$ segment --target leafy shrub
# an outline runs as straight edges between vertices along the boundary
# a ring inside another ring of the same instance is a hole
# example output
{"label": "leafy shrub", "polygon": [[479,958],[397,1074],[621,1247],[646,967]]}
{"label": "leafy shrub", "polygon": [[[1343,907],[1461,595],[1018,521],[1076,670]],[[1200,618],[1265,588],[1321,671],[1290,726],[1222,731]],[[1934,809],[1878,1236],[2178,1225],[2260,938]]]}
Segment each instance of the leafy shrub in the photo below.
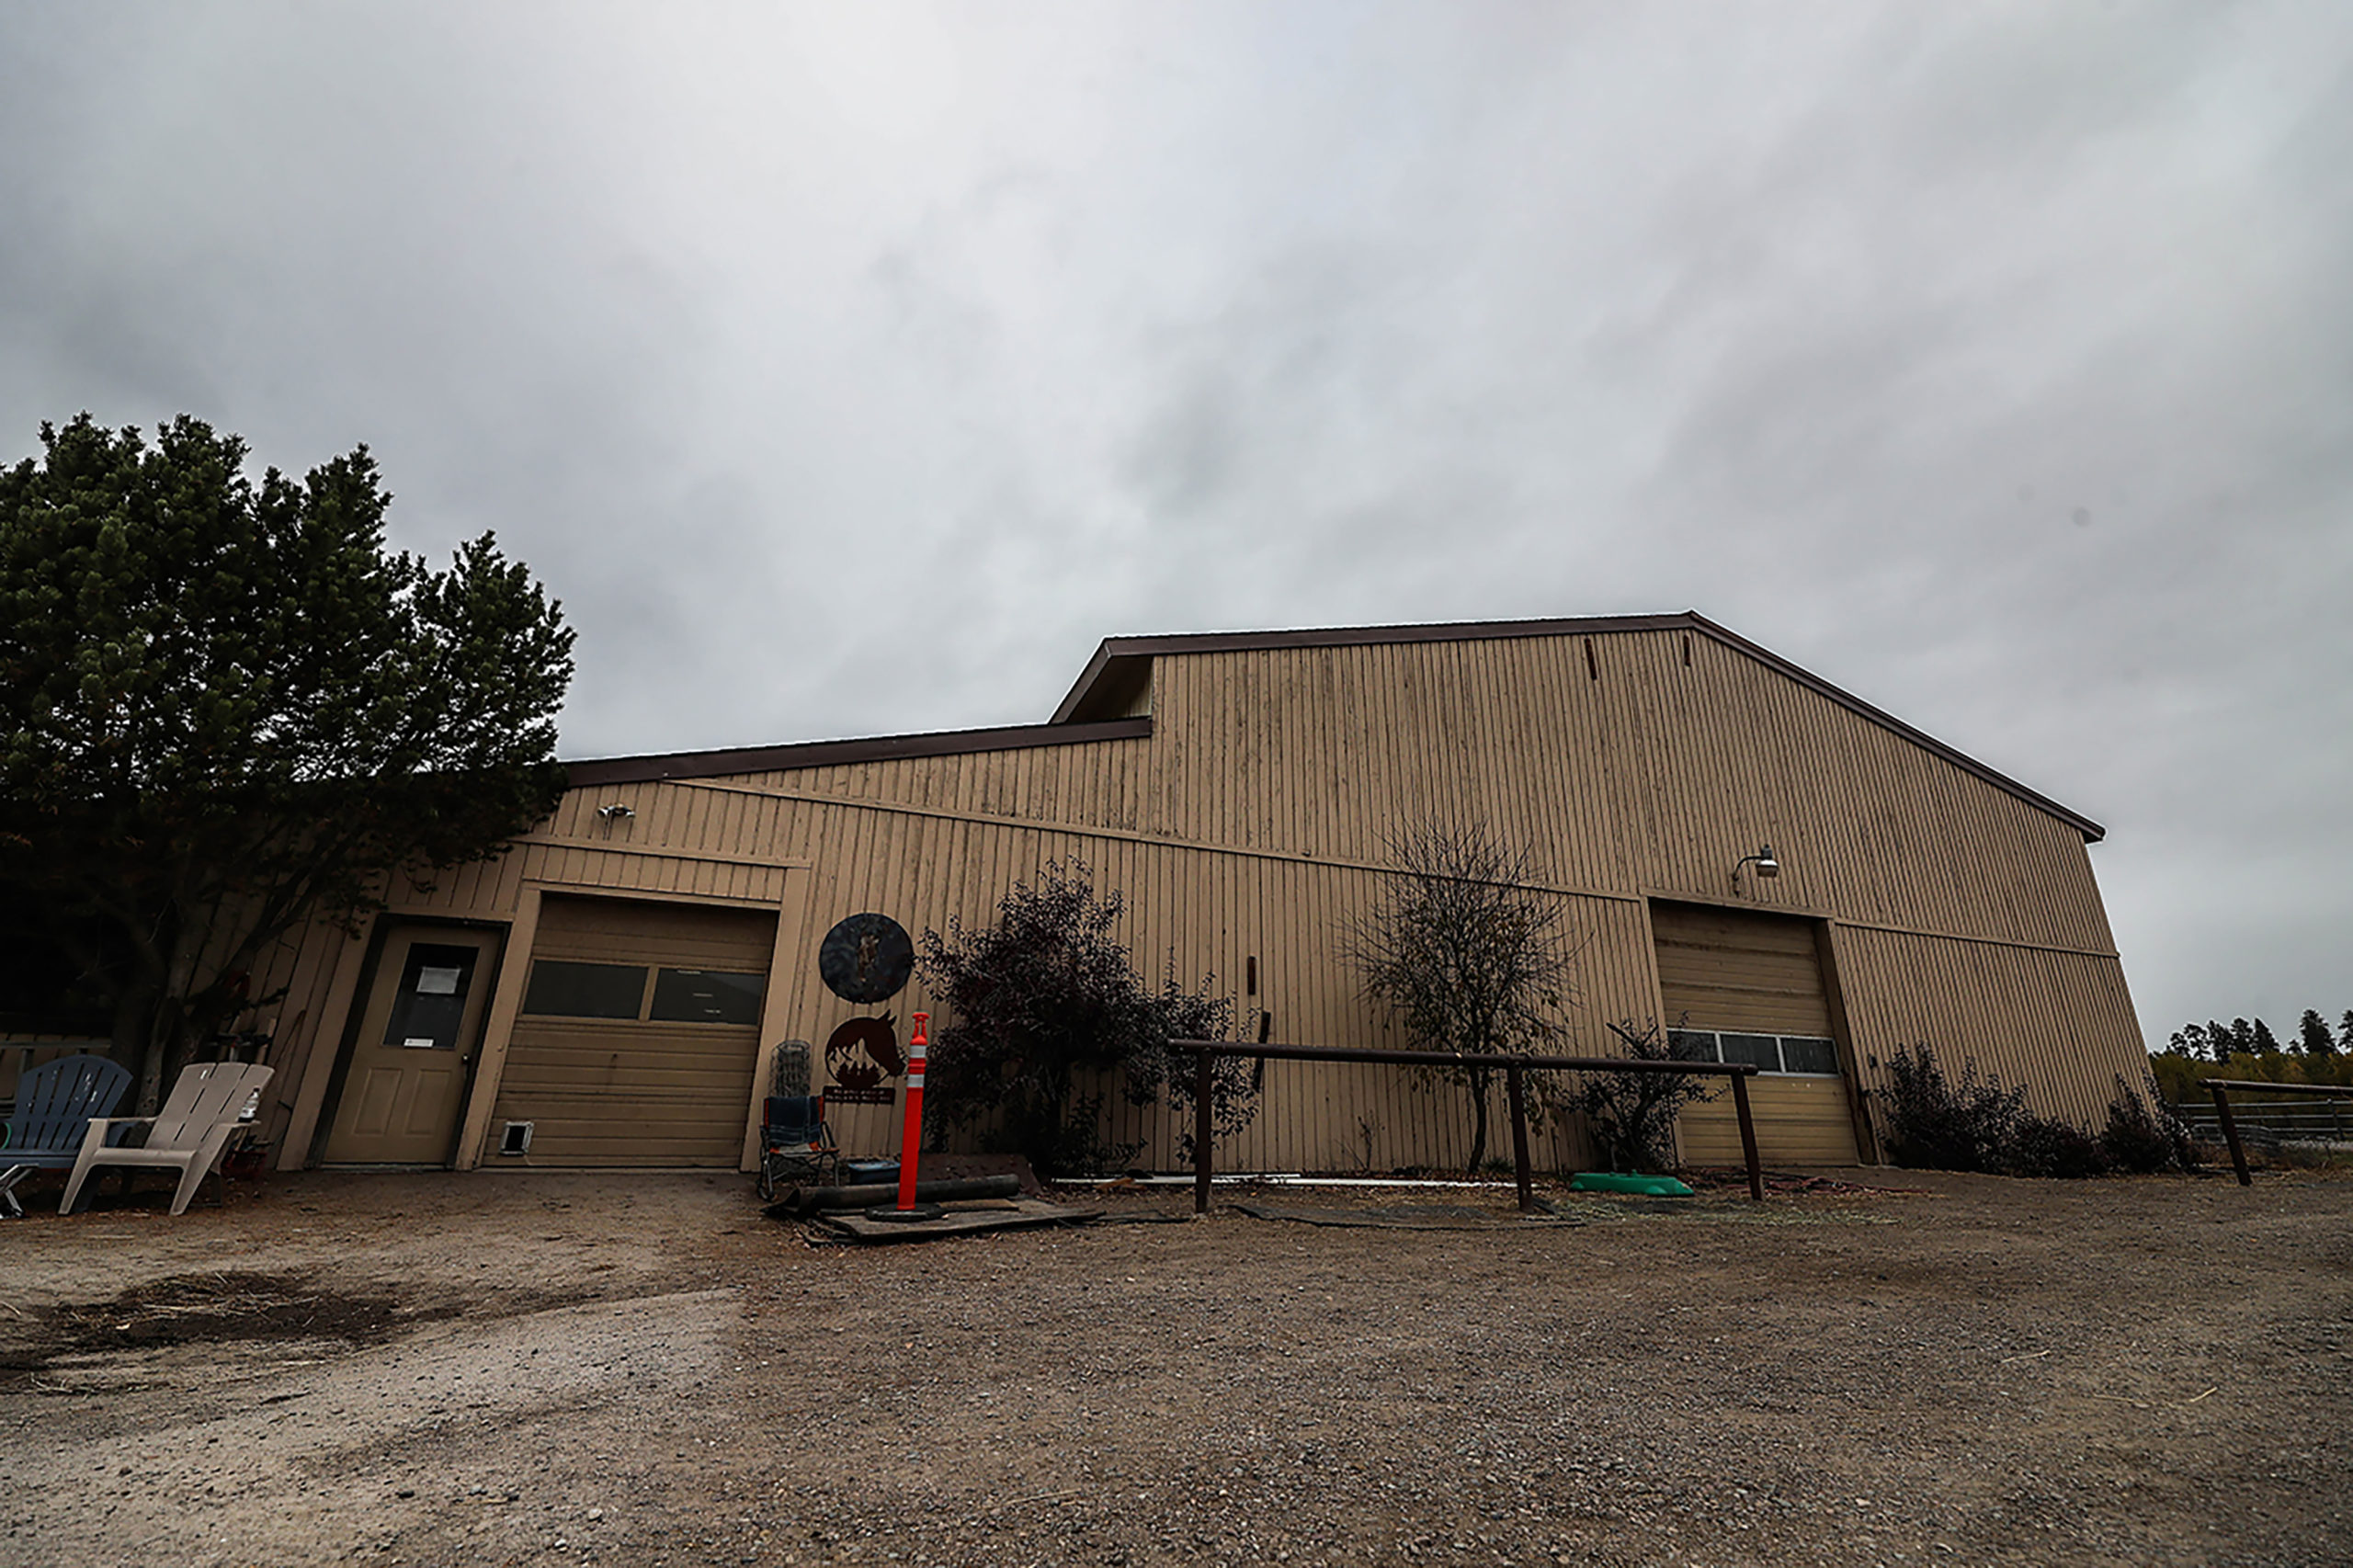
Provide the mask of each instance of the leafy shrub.
{"label": "leafy shrub", "polygon": [[1889,1080],[1881,1096],[1889,1153],[1900,1166],[1983,1173],[2002,1168],[2004,1153],[2023,1116],[2024,1087],[2005,1090],[1990,1074],[1981,1083],[1973,1059],[1964,1062],[1958,1082],[1949,1079],[1927,1045],[1921,1044],[1915,1053],[1898,1049],[1888,1061]]}
{"label": "leafy shrub", "polygon": [[2078,1178],[2117,1171],[2140,1174],[2196,1169],[2199,1156],[2194,1140],[2150,1080],[2144,1093],[2135,1090],[2119,1074],[2105,1129],[2097,1136],[2063,1119],[2045,1117],[2024,1108],[2025,1088],[2006,1089],[1990,1074],[1981,1080],[1974,1060],[1965,1060],[1957,1081],[1948,1076],[1925,1044],[1914,1053],[1899,1051],[1889,1060],[1890,1083],[1883,1096],[1890,1153],[1899,1165],[2005,1174],[2032,1177]]}
{"label": "leafy shrub", "polygon": [[[1059,1126],[1022,1123],[994,1142],[1005,1146],[996,1152],[1024,1153],[1029,1158],[1032,1169],[1049,1177],[1102,1176],[1124,1169],[1142,1145],[1115,1142],[1104,1137],[1102,1124],[1104,1098],[1100,1094],[1074,1096]],[[1041,1148],[1022,1146],[1017,1133],[1022,1130],[1046,1141]]]}
{"label": "leafy shrub", "polygon": [[[1612,1171],[1657,1172],[1672,1167],[1672,1131],[1677,1117],[1685,1106],[1712,1097],[1715,1090],[1699,1075],[1653,1072],[1589,1072],[1582,1074],[1570,1102],[1586,1116],[1589,1132],[1604,1163]],[[1630,1022],[1609,1025],[1631,1059],[1660,1062],[1698,1059],[1662,1038],[1655,1024],[1637,1029]]]}
{"label": "leafy shrub", "polygon": [[2117,1094],[2108,1108],[2107,1124],[2099,1138],[2100,1147],[2111,1167],[2129,1174],[2194,1171],[2200,1164],[2197,1142],[2151,1078],[2143,1091],[2137,1091],[2119,1074],[2115,1079]]}
{"label": "leafy shrub", "polygon": [[2010,1175],[2035,1177],[2076,1178],[2103,1175],[2109,1165],[2099,1142],[2069,1121],[2027,1112],[2019,1115],[1998,1155],[2002,1169]]}
{"label": "leafy shrub", "polygon": [[[1221,1039],[1231,1023],[1230,1001],[1180,986],[1172,968],[1157,994],[1147,989],[1111,931],[1124,906],[1119,892],[1097,893],[1087,866],[1075,860],[1043,866],[1032,883],[1017,883],[1000,903],[995,926],[970,931],[951,918],[948,933],[924,932],[922,963],[926,978],[953,1016],[938,1032],[930,1054],[931,1102],[946,1128],[1001,1110],[1003,1130],[991,1142],[1028,1156],[1040,1176],[1097,1172],[1122,1165],[1135,1150],[1108,1143],[1100,1135],[1101,1097],[1082,1092],[1094,1075],[1118,1074],[1131,1104],[1152,1105],[1165,1092],[1180,1111],[1190,1105],[1193,1061],[1169,1050],[1170,1039]],[[1256,1085],[1247,1062],[1218,1061],[1211,1078],[1212,1124],[1221,1133],[1235,1131],[1256,1113]]]}
{"label": "leafy shrub", "polygon": [[[1211,1058],[1211,1144],[1245,1129],[1255,1118],[1263,1086],[1264,1060],[1225,1056]],[[1231,1001],[1183,990],[1172,963],[1165,976],[1157,1005],[1164,1040],[1222,1040],[1226,1038],[1233,1009]],[[1180,1163],[1189,1165],[1195,1157],[1194,1099],[1199,1059],[1190,1054],[1167,1051],[1164,1044],[1159,1056],[1165,1069],[1165,1095],[1176,1129],[1176,1155]],[[1131,1067],[1131,1085],[1136,1081],[1138,1070]]]}

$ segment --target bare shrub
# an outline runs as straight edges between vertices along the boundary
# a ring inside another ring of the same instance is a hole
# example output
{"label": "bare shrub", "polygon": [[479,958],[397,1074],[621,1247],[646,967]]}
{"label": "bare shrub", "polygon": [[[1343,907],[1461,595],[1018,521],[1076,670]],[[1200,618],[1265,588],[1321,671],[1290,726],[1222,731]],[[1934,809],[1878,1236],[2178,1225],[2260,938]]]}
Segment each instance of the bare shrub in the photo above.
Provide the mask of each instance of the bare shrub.
{"label": "bare shrub", "polygon": [[[1364,994],[1392,1017],[1420,1049],[1473,1053],[1509,1053],[1544,1043],[1559,1034],[1557,1017],[1570,989],[1573,946],[1562,929],[1562,901],[1530,885],[1540,881],[1531,851],[1503,845],[1481,824],[1459,828],[1427,821],[1402,831],[1388,846],[1398,875],[1386,881],[1378,904],[1347,930],[1344,952],[1361,975]],[[1462,1085],[1468,1090],[1474,1126],[1465,1173],[1475,1174],[1486,1158],[1491,1118],[1490,1096],[1498,1069],[1483,1063],[1426,1069],[1429,1074]],[[1548,1106],[1549,1091],[1531,1075],[1529,1112],[1540,1123]]]}
{"label": "bare shrub", "polygon": [[2120,1074],[2115,1078],[2117,1093],[2108,1108],[2107,1124],[2098,1140],[2111,1167],[2130,1175],[2195,1171],[2200,1164],[2198,1142],[2169,1103],[2164,1099],[2154,1078],[2145,1080],[2143,1089],[2136,1091]]}
{"label": "bare shrub", "polygon": [[2073,1122],[2028,1112],[2020,1114],[1999,1154],[2001,1169],[2013,1176],[2054,1178],[2079,1178],[2103,1175],[2110,1166],[2100,1142]]}
{"label": "bare shrub", "polygon": [[[1604,1163],[1613,1171],[1655,1172],[1672,1168],[1672,1133],[1677,1117],[1686,1106],[1711,1098],[1716,1091],[1699,1075],[1670,1073],[1596,1071],[1582,1074],[1570,1102],[1586,1116],[1589,1132]],[[1608,1025],[1631,1059],[1651,1062],[1700,1060],[1663,1039],[1655,1023],[1639,1028],[1628,1021]]]}
{"label": "bare shrub", "polygon": [[1957,1081],[1949,1078],[1925,1042],[1913,1052],[1899,1049],[1888,1060],[1889,1081],[1881,1099],[1885,1109],[1888,1150],[1897,1165],[1908,1167],[1985,1173],[2002,1168],[2004,1153],[2023,1115],[2024,1088],[2006,1089],[1990,1074],[1981,1081],[1973,1058],[1964,1062]]}

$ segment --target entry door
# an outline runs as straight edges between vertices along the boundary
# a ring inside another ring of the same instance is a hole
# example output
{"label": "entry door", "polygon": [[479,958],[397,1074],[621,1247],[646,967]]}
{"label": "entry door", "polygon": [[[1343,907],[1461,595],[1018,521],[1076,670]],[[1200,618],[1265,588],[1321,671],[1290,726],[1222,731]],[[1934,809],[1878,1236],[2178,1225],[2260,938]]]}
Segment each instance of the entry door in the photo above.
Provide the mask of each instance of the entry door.
{"label": "entry door", "polygon": [[442,1165],[449,1160],[495,966],[500,933],[418,925],[396,928],[384,943],[323,1159],[329,1164]]}

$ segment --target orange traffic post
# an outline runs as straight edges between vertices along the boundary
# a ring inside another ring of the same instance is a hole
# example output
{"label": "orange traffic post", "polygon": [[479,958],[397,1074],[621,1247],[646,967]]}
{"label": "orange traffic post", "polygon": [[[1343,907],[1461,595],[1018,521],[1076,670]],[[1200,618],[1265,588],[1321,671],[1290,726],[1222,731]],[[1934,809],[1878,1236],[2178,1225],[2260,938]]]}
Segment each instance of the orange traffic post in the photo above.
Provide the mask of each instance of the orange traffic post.
{"label": "orange traffic post", "polygon": [[915,1208],[918,1159],[922,1130],[922,1108],[927,1045],[927,1012],[915,1012],[908,1051],[900,1176],[896,1209],[903,1213],[911,1213]]}

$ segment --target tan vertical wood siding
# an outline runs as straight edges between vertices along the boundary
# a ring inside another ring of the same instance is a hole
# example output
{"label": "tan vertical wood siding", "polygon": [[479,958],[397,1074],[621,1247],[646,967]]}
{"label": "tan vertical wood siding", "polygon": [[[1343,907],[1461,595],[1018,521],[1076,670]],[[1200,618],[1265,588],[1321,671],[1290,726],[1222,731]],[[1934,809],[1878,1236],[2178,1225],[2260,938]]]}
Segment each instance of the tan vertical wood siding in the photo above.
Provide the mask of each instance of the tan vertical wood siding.
{"label": "tan vertical wood siding", "polygon": [[2031,1106],[2095,1129],[2102,1125],[2120,1075],[2137,1087],[2148,1068],[2120,966],[2113,958],[1990,942],[1968,942],[1857,927],[1839,927],[1835,934],[1858,1058],[1867,1085],[1884,1085],[1886,1059],[1896,1051],[1927,1045],[1950,1070],[1971,1061],[2009,1085],[2028,1086]]}
{"label": "tan vertical wood siding", "polygon": [[[1580,947],[1564,1048],[1607,1051],[1609,1022],[1662,1023],[1661,973],[1644,900],[1728,903],[1826,923],[1836,949],[1861,1088],[1872,1089],[1888,1051],[1923,1040],[2015,1075],[2040,1108],[2090,1119],[2105,1105],[2114,1074],[2142,1070],[2138,1035],[2079,829],[1715,638],[1667,631],[1193,653],[1158,657],[1126,704],[1152,715],[1149,737],[583,788],[511,853],[395,901],[402,910],[509,918],[525,887],[642,892],[774,909],[788,864],[808,867],[805,943],[775,977],[795,1035],[817,1044],[852,1015],[930,1009],[920,983],[881,1009],[856,1009],[827,994],[814,973],[814,945],[839,917],[871,908],[915,931],[985,921],[1007,889],[1052,858],[1079,857],[1130,903],[1124,932],[1146,977],[1213,975],[1246,1019],[1264,1007],[1279,1041],[1403,1046],[1362,998],[1338,935],[1375,898],[1395,837],[1419,821],[1483,824],[1537,856],[1536,895],[1559,901]],[[1461,1097],[1390,1071],[1269,1065],[1260,1122],[1219,1153],[1228,1169],[1444,1165],[1468,1146]],[[844,1136],[865,1151],[896,1143],[891,1108],[842,1108]],[[1172,1130],[1131,1116],[1117,1131],[1155,1165],[1170,1159]],[[1779,879],[1732,881],[1733,863],[1770,842],[1784,869]],[[306,942],[291,963],[313,987],[334,968]],[[1553,1159],[1583,1156],[1569,1128],[1547,1135]],[[1245,960],[1260,960],[1260,995],[1240,996]],[[600,819],[602,804],[628,805],[633,817]]]}

